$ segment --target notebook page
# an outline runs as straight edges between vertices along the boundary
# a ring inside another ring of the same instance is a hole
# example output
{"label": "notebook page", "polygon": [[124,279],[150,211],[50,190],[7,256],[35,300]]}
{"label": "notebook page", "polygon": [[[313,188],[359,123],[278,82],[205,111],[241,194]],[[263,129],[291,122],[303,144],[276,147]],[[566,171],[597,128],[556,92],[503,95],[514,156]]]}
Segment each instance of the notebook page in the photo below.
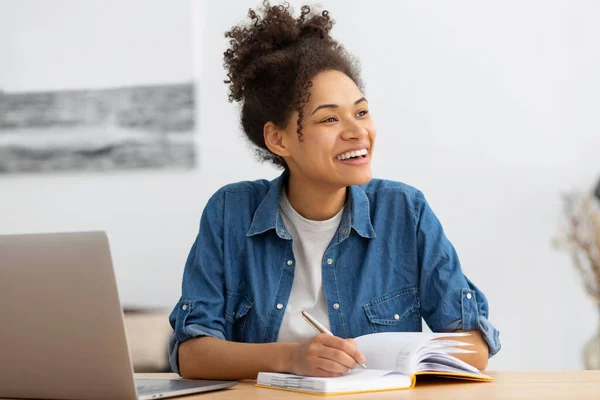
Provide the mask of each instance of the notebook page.
{"label": "notebook page", "polygon": [[461,360],[443,353],[430,353],[421,360],[418,370],[419,372],[424,371],[445,371],[449,368],[459,369],[460,370],[467,373],[480,374],[478,369]]}
{"label": "notebook page", "polygon": [[386,371],[371,369],[356,368],[348,373],[339,377],[329,378],[311,377],[307,377],[288,374],[260,372],[257,379],[257,385],[276,388],[319,393],[332,393],[355,392],[405,388],[409,388],[412,383],[412,377],[401,374],[397,371]]}
{"label": "notebook page", "polygon": [[456,336],[467,336],[469,333],[434,333],[412,332],[384,332],[366,335],[355,338],[357,346],[366,359],[365,364],[370,368],[385,370],[396,370],[401,372],[406,375],[411,375],[416,369],[416,355],[419,349],[421,348],[434,338]]}

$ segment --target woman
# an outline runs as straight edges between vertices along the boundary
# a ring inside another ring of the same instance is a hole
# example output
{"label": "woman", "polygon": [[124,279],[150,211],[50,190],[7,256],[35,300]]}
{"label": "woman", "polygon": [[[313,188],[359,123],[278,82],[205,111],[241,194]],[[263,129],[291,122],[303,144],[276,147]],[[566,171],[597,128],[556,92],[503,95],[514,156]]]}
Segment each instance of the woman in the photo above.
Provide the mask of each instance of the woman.
{"label": "woman", "polygon": [[[351,338],[370,333],[390,331],[421,331],[422,316],[433,331],[469,331],[473,334],[463,339],[473,344],[477,354],[460,357],[480,369],[486,368],[488,356],[499,351],[498,331],[487,321],[488,308],[485,296],[463,275],[457,255],[421,192],[403,183],[373,179],[371,167],[376,131],[361,85],[356,61],[328,34],[333,23],[326,11],[316,15],[305,5],[299,18],[294,18],[287,7],[265,5],[262,17],[250,9],[251,25],[234,27],[227,33],[231,46],[225,53],[225,65],[229,70],[230,101],[242,102],[241,125],[263,158],[284,169],[282,176],[272,181],[241,182],[225,186],[212,196],[202,214],[199,232],[185,266],[182,295],[169,318],[174,331],[169,342],[172,369],[187,378],[222,379],[255,378],[260,370],[319,376],[338,376],[366,361]],[[316,334],[301,317],[304,309],[336,335]]]}

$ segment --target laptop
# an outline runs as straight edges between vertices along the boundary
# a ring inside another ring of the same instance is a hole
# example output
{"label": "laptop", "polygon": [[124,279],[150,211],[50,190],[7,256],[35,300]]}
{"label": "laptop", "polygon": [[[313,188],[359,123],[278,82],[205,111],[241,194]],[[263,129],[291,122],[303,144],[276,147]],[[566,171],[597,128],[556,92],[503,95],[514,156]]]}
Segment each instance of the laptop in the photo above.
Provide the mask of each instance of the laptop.
{"label": "laptop", "polygon": [[222,381],[175,379],[135,379],[126,336],[107,235],[102,232],[64,233],[15,235],[0,235],[0,398],[75,399],[123,399],[128,400],[165,398],[223,389],[235,385],[236,381]]}

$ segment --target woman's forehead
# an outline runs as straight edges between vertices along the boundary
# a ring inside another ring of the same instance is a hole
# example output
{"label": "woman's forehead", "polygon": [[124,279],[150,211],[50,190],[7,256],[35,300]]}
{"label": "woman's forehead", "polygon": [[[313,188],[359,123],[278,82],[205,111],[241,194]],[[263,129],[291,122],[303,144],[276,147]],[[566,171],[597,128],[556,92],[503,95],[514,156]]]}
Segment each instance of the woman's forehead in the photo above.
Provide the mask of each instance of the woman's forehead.
{"label": "woman's forehead", "polygon": [[342,106],[347,103],[352,104],[362,96],[362,92],[350,77],[343,73],[338,71],[324,71],[315,76],[312,80],[313,85],[310,89],[311,95],[307,104],[317,106],[322,103],[335,104]]}

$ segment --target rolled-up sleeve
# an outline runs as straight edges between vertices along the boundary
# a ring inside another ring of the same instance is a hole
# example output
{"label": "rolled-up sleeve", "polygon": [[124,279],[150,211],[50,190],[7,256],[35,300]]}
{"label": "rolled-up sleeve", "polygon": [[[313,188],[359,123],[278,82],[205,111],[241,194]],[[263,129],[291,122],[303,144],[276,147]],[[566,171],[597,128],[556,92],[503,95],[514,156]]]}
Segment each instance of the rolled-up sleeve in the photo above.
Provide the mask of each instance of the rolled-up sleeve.
{"label": "rolled-up sleeve", "polygon": [[424,319],[433,332],[445,332],[460,329],[467,331],[480,330],[489,348],[489,357],[495,355],[500,349],[499,331],[489,322],[489,309],[486,297],[463,273],[456,251],[445,235],[440,223],[420,191],[417,196],[415,215],[415,221],[417,228],[417,238],[420,269],[420,287],[421,311]]}
{"label": "rolled-up sleeve", "polygon": [[172,370],[180,374],[178,355],[180,344],[188,339],[200,336],[209,336],[225,339],[224,293],[223,234],[223,204],[222,197],[217,193],[208,201],[201,218],[199,232],[188,256],[184,270],[182,286],[182,295],[170,315],[169,321],[174,331],[169,339],[169,359]]}

